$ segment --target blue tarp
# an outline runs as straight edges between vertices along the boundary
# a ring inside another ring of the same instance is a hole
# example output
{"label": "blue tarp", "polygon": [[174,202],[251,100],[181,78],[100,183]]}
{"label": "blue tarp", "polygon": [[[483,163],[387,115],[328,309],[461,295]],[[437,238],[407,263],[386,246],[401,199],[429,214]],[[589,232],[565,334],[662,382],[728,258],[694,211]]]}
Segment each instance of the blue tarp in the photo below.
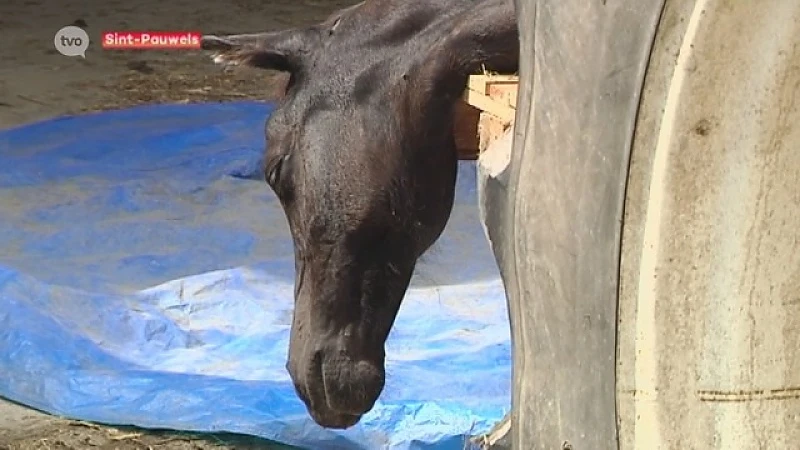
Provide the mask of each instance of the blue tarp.
{"label": "blue tarp", "polygon": [[420,264],[387,344],[387,385],[376,406],[357,426],[345,431],[324,430],[310,420],[284,369],[293,301],[293,250],[283,212],[258,170],[264,147],[263,124],[271,109],[270,104],[244,103],[151,106],[52,120],[0,132],[0,396],[58,415],[110,424],[194,431],[246,433],[310,449],[463,449],[465,436],[488,430],[510,408],[510,340],[505,299],[499,273],[478,221],[474,164],[461,162],[456,204],[445,234]]}

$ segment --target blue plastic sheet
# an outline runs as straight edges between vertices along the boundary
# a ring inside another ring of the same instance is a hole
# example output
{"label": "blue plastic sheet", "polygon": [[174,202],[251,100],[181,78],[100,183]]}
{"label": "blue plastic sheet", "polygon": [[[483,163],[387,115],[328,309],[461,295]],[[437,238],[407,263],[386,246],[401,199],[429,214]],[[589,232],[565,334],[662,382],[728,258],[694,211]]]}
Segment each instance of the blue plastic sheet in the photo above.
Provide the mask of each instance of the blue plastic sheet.
{"label": "blue plastic sheet", "polygon": [[309,418],[284,369],[293,301],[293,251],[283,212],[258,171],[264,147],[263,124],[272,107],[261,102],[193,105],[162,105],[53,120],[0,132],[0,396],[55,414],[102,423],[194,431],[246,433],[310,449],[463,449],[466,436],[488,430],[509,409],[511,369],[506,303],[498,271],[477,217],[474,164],[461,162],[456,203],[449,225],[435,248],[421,261],[387,344],[387,386],[375,407],[355,428],[340,431],[322,429]]}

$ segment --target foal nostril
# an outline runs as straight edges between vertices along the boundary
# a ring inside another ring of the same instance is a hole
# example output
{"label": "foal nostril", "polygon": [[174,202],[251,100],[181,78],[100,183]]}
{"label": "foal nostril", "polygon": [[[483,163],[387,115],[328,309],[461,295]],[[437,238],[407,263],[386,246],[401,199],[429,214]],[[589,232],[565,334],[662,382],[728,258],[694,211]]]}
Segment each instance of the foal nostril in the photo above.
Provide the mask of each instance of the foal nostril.
{"label": "foal nostril", "polygon": [[[293,383],[297,394],[301,401],[305,404],[308,411],[315,422],[321,426],[334,429],[346,429],[358,423],[361,418],[362,414],[358,413],[354,414],[347,411],[340,411],[330,405],[324,386],[325,383],[320,371],[316,371],[316,376],[312,376],[310,383],[305,383],[298,380]],[[293,379],[296,379],[295,372],[290,370]],[[318,370],[321,370],[321,366],[317,366]]]}
{"label": "foal nostril", "polygon": [[323,363],[322,373],[326,399],[329,407],[338,412],[361,415],[371,410],[383,389],[385,381],[385,373],[382,367],[371,362],[363,360],[359,361],[340,360]]}

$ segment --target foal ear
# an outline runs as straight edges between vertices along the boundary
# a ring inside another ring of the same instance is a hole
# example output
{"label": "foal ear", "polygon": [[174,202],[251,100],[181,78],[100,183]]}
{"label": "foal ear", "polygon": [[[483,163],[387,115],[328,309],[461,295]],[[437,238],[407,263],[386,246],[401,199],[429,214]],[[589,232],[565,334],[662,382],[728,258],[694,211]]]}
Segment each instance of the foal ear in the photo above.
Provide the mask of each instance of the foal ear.
{"label": "foal ear", "polygon": [[304,56],[309,50],[310,44],[307,30],[292,29],[283,31],[249,34],[229,35],[225,36],[205,35],[201,37],[201,49],[215,52],[212,56],[215,63],[230,66],[241,65],[288,72],[295,72],[302,68]]}
{"label": "foal ear", "polygon": [[490,70],[514,74],[518,69],[520,44],[515,9],[515,0],[486,0],[455,16],[446,29],[446,33],[431,49],[421,70],[421,78],[434,92],[460,95],[465,87],[468,76],[475,73],[483,67]]}

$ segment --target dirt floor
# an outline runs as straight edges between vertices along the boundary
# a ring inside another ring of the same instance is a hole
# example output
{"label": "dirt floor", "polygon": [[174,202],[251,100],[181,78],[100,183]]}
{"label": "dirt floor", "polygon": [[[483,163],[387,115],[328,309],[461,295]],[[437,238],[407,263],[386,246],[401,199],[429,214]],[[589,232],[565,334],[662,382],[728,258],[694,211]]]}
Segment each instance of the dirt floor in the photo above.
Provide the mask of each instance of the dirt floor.
{"label": "dirt floor", "polygon": [[[235,72],[224,72],[199,51],[104,51],[98,44],[101,31],[132,30],[193,30],[209,33],[243,33],[309,24],[322,19],[335,9],[352,4],[357,0],[232,0],[222,1],[170,0],[5,0],[0,2],[0,130],[56,116],[127,107],[140,104],[254,99],[267,100],[275,97],[286,78],[273,72],[242,69]],[[105,427],[55,418],[0,400],[0,450],[93,449],[111,450],[156,449],[273,449],[282,447],[252,438],[233,436],[206,436]],[[84,58],[63,56],[55,50],[53,39],[57,29],[74,24],[84,28],[93,40]]]}

